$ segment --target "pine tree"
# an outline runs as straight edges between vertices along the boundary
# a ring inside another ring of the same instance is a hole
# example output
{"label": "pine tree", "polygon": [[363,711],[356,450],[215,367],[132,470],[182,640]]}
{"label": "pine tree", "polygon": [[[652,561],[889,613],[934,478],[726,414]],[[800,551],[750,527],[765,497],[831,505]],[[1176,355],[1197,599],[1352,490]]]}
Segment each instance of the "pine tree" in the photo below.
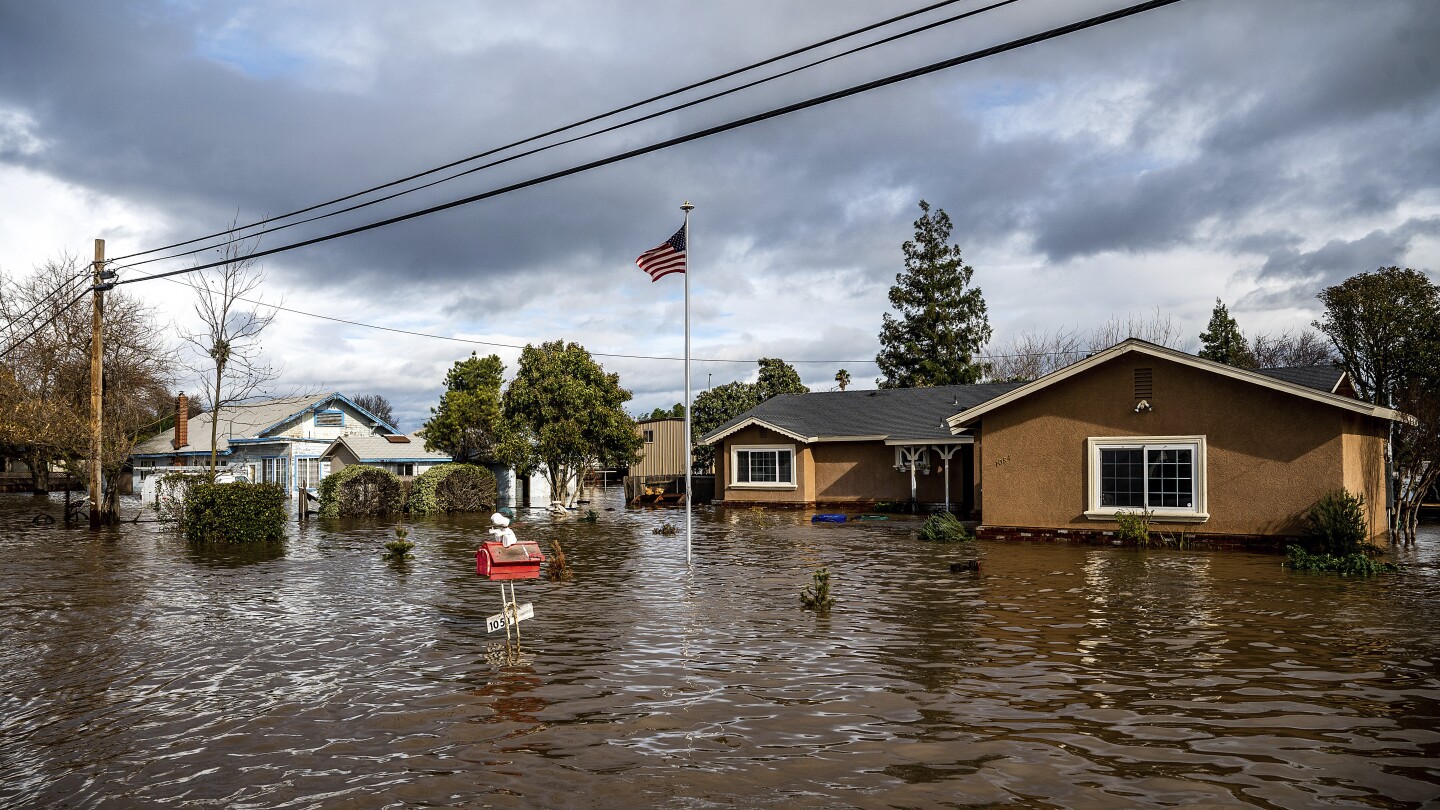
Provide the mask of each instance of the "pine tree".
{"label": "pine tree", "polygon": [[984,376],[986,366],[975,357],[991,336],[986,307],[980,288],[970,286],[974,269],[963,263],[960,247],[948,244],[952,225],[942,208],[932,216],[927,201],[919,201],[923,216],[915,222],[915,239],[902,245],[905,268],[889,291],[890,304],[899,312],[899,319],[886,312],[880,334],[881,350],[876,359],[884,377],[877,381],[882,389],[976,383]]}
{"label": "pine tree", "polygon": [[1201,333],[1202,350],[1198,353],[1200,357],[1229,365],[1245,368],[1253,368],[1255,364],[1254,357],[1244,336],[1239,329],[1237,321],[1229,315],[1227,307],[1217,298],[1207,330]]}

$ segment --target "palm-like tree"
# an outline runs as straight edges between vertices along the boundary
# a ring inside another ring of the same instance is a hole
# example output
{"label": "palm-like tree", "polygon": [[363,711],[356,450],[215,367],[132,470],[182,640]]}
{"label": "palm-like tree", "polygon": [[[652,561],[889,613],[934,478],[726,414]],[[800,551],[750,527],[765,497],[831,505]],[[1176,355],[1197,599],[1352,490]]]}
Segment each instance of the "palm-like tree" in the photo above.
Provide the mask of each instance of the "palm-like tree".
{"label": "palm-like tree", "polygon": [[844,369],[840,369],[836,374],[834,378],[838,384],[841,391],[845,390],[851,380],[849,372]]}

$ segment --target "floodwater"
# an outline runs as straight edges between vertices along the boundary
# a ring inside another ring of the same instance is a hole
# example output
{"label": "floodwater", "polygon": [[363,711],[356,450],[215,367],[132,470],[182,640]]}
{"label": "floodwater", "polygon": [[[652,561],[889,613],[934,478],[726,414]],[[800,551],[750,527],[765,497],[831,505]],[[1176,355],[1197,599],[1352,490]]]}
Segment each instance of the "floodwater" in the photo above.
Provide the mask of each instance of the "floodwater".
{"label": "floodwater", "polygon": [[[912,520],[811,526],[805,513],[697,509],[693,564],[687,567],[683,539],[651,533],[680,511],[601,511],[598,523],[527,514],[516,528],[522,539],[561,540],[576,576],[570,583],[520,582],[516,593],[535,608],[517,647],[484,627],[500,606],[499,587],[473,575],[480,520],[413,523],[414,560],[401,566],[380,559],[387,525],[320,523],[295,528],[284,546],[250,550],[193,549],[155,523],[99,534],[32,523],[60,508],[25,496],[0,496],[4,562],[0,566],[0,807],[398,808],[403,807],[916,808],[974,806],[1109,808],[1170,806],[1411,807],[1440,803],[1440,528],[1429,526],[1403,572],[1362,581],[1284,571],[1275,555],[985,542],[943,547],[915,540]],[[799,609],[798,593],[817,567],[829,565],[836,604],[827,617]],[[981,572],[950,574],[949,562],[979,557]],[[619,505],[613,489],[595,506]]]}

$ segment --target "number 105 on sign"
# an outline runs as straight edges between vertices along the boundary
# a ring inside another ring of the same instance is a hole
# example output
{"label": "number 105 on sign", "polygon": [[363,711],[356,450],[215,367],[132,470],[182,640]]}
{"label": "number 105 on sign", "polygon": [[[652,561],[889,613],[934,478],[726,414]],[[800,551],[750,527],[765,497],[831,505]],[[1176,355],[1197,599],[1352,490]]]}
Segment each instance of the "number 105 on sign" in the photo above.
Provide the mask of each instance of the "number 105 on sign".
{"label": "number 105 on sign", "polygon": [[[507,617],[506,613],[502,613],[493,615],[487,618],[487,633],[494,632],[501,630],[505,627],[507,621]],[[533,618],[534,614],[534,610],[532,602],[519,605],[515,620],[516,622],[528,619]]]}

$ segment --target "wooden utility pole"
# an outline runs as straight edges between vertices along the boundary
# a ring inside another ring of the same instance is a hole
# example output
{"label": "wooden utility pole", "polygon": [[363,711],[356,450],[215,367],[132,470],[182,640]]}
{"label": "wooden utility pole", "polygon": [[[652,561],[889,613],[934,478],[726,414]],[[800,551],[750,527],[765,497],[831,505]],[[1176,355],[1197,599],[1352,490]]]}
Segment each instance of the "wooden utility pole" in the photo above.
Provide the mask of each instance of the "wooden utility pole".
{"label": "wooden utility pole", "polygon": [[105,243],[103,239],[95,239],[94,244],[92,303],[90,454],[89,464],[90,526],[93,531],[102,525],[102,503],[104,499],[102,470],[103,442],[102,424],[103,392],[102,335],[103,323],[103,291],[104,255]]}

